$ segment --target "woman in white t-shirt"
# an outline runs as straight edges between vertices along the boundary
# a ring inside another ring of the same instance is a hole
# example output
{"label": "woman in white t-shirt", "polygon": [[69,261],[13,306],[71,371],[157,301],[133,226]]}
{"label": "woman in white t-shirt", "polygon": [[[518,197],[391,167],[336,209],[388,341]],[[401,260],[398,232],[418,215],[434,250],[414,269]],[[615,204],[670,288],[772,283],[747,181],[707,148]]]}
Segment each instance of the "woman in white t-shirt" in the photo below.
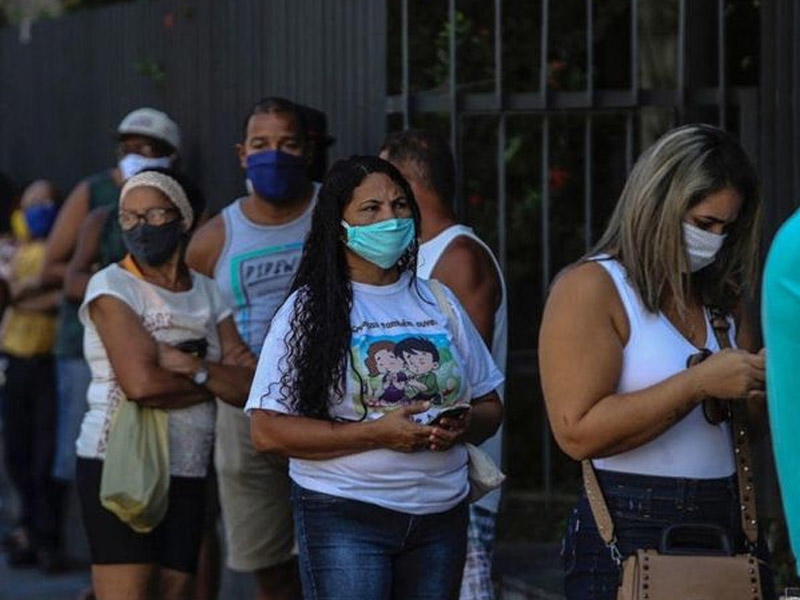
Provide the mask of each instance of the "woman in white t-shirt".
{"label": "woman in white t-shirt", "polygon": [[[93,376],[88,392],[88,407],[77,442],[77,483],[91,555],[94,592],[99,600],[116,597],[182,599],[190,595],[202,531],[205,481],[213,444],[216,398],[241,407],[247,394],[255,361],[239,336],[229,310],[211,279],[189,270],[182,257],[189,234],[202,208],[202,198],[182,176],[164,169],[148,169],[128,179],[120,194],[119,221],[129,255],[95,274],[90,281],[79,314],[85,327],[84,350]],[[99,488],[109,433],[117,407],[125,401],[167,410],[170,468],[169,504],[165,518],[148,534],[136,533],[99,503]]]}
{"label": "woman in white t-shirt", "polygon": [[[376,157],[362,156],[336,162],[324,181],[292,293],[274,317],[261,354],[246,409],[251,416],[252,437],[256,448],[289,456],[296,530],[304,597],[329,599],[456,598],[465,556],[468,494],[466,441],[478,443],[493,434],[502,419],[502,407],[494,390],[503,380],[483,342],[455,297],[445,287],[440,302],[427,282],[414,278],[419,211],[407,182],[391,164]],[[467,405],[471,408],[457,417],[435,419],[438,413],[452,405]]]}

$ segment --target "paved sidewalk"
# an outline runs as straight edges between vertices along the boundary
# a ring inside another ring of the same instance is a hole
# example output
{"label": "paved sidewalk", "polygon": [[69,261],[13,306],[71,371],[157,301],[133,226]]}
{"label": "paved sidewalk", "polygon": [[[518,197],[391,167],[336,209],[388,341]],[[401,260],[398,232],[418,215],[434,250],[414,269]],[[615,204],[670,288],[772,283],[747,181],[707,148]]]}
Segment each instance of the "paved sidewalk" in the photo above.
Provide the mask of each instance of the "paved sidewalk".
{"label": "paved sidewalk", "polygon": [[80,569],[56,575],[43,575],[41,571],[34,567],[18,569],[12,569],[7,566],[6,558],[4,554],[0,558],[0,600],[76,600],[81,592],[89,585],[90,578],[88,569]]}
{"label": "paved sidewalk", "polygon": [[[498,544],[497,558],[500,565],[501,589],[500,600],[559,600],[563,598],[561,591],[561,575],[557,563],[557,548],[551,544],[522,543]],[[44,575],[36,568],[12,569],[7,566],[6,557],[0,554],[0,600],[77,600],[81,592],[89,585],[90,577],[88,567],[78,568],[59,575]],[[219,600],[237,600],[255,597],[254,583],[251,576],[224,570]]]}

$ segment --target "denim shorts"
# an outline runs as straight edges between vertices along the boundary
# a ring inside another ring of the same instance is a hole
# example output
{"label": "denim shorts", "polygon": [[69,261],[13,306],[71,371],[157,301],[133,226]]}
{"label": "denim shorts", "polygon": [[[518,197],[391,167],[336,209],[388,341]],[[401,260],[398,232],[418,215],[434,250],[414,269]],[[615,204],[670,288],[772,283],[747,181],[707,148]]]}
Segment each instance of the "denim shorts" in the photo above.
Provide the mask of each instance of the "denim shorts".
{"label": "denim shorts", "polygon": [[389,600],[393,598],[406,598],[418,600],[444,600],[457,598],[464,564],[467,538],[468,508],[466,500],[446,512],[422,515],[415,515],[391,510],[371,504],[313,491],[292,484],[292,495],[303,595],[306,600]]}
{"label": "denim shorts", "polygon": [[69,482],[75,480],[76,448],[76,441],[79,435],[82,421],[87,411],[87,392],[91,379],[91,372],[87,362],[82,358],[68,358],[60,357],[56,360],[58,401],[58,412],[55,455],[53,463],[52,475],[57,479]]}
{"label": "denim shorts", "polygon": [[[735,553],[748,551],[741,528],[736,477],[716,479],[685,479],[628,474],[597,470],[597,475],[614,522],[618,547],[623,558],[632,555],[639,548],[659,548],[664,528],[677,524],[698,523],[719,526],[727,532]],[[565,573],[565,595],[570,600],[615,600],[621,571],[612,558],[610,550],[601,539],[584,490],[581,495],[567,522],[562,549],[562,556]],[[765,598],[773,598],[771,574],[764,568],[761,575]],[[768,558],[765,545],[761,542],[755,553],[766,563]]]}

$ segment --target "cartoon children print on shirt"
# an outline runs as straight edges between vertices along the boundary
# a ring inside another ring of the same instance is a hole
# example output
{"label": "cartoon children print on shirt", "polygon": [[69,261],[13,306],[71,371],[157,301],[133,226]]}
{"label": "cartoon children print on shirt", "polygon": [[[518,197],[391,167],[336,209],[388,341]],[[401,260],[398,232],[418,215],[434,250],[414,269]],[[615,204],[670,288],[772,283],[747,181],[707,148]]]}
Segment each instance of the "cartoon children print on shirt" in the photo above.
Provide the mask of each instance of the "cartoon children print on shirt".
{"label": "cartoon children print on shirt", "polygon": [[376,377],[380,375],[381,390],[377,400],[382,404],[395,404],[403,400],[405,396],[405,388],[409,376],[405,373],[403,359],[395,355],[395,344],[387,340],[376,342],[370,345],[367,351],[368,356],[365,362],[371,377]]}
{"label": "cartoon children print on shirt", "polygon": [[411,376],[406,385],[406,397],[413,401],[429,401],[434,405],[442,405],[443,397],[439,392],[439,387],[435,370],[439,367],[439,354],[437,349],[430,341],[420,337],[411,337],[403,340],[395,346],[395,354],[401,357],[406,368],[410,372]]}
{"label": "cartoon children print on shirt", "polygon": [[399,405],[419,401],[428,401],[435,406],[451,404],[458,400],[462,379],[459,367],[453,358],[448,339],[445,335],[415,336],[376,337],[366,336],[355,343],[354,351],[366,357],[360,362],[366,367],[368,384],[363,388],[364,395],[363,402],[369,408],[381,410],[395,408]]}

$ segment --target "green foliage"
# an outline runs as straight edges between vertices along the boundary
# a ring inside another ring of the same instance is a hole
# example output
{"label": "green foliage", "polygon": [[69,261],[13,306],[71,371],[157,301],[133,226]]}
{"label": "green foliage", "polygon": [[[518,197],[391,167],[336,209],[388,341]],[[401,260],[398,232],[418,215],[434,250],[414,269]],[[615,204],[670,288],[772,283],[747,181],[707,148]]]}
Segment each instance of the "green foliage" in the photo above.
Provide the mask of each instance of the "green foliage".
{"label": "green foliage", "polygon": [[140,74],[150,79],[158,88],[163,89],[166,83],[166,71],[162,64],[157,59],[150,57],[144,57],[137,61],[134,66],[136,71]]}
{"label": "green foliage", "polygon": [[468,64],[469,81],[491,81],[493,76],[493,40],[487,27],[483,26],[477,27],[472,19],[468,18],[463,11],[457,10],[455,14],[455,25],[451,26],[448,20],[435,38],[435,61],[429,69],[427,74],[436,86],[443,84],[449,80],[450,58],[450,36],[454,31],[457,56],[457,65]]}

